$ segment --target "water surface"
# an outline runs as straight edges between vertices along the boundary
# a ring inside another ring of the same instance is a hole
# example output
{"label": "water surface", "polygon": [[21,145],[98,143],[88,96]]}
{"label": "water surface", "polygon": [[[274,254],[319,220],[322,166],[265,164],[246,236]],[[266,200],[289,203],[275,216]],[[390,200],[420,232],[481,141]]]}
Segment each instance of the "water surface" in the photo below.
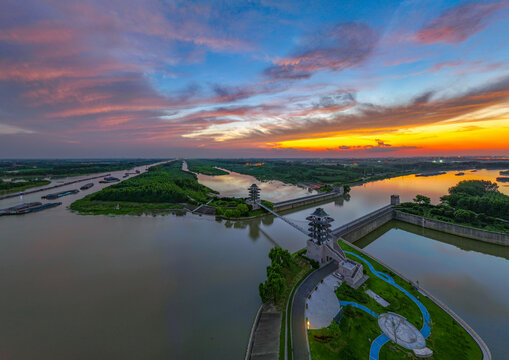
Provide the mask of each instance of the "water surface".
{"label": "water surface", "polygon": [[[259,305],[258,285],[264,278],[268,252],[274,244],[295,251],[305,246],[306,237],[280,220],[271,216],[238,222],[218,222],[212,217],[192,215],[178,216],[82,216],[71,213],[66,208],[72,201],[104,187],[96,179],[91,189],[61,199],[63,206],[36,213],[20,216],[0,217],[0,287],[3,293],[0,302],[0,358],[13,359],[210,359],[239,359],[243,357],[253,318]],[[470,178],[495,178],[499,171],[481,171],[458,178],[451,174],[427,178],[404,177],[376,182],[352,188],[350,200],[339,198],[322,205],[336,220],[333,226],[338,226],[389,203],[390,194],[399,193],[405,202],[421,192],[435,201],[459,180]],[[410,271],[415,262],[433,259],[440,246],[430,246],[426,257],[408,263],[402,272],[438,288],[429,288],[466,318],[489,344],[493,352],[509,349],[497,342],[499,327],[478,327],[474,318],[479,310],[476,304],[484,299],[491,304],[498,299],[505,288],[487,280],[482,291],[471,291],[468,286],[471,279],[479,282],[474,273],[486,265],[470,258],[453,254],[453,258],[447,260],[458,270],[451,273],[455,282],[462,273],[465,280],[452,291],[443,274],[431,272],[428,279]],[[200,176],[201,181],[225,194],[246,197],[249,184],[256,183],[262,185],[262,198],[276,201],[305,195],[307,190],[274,182],[260,184],[251,177],[232,173],[229,178],[217,177],[215,186]],[[302,224],[315,206],[288,213],[289,217]],[[491,268],[503,274],[509,274],[507,257],[496,257],[499,268]],[[464,251],[469,254],[493,257],[489,250],[478,248]],[[397,252],[387,251],[386,261],[390,264],[404,256]],[[20,204],[18,197],[0,201],[0,208]],[[38,201],[45,192],[25,196],[23,202]],[[471,297],[456,309],[449,296],[453,298]],[[77,188],[82,184],[75,184],[48,192]],[[123,172],[112,172],[113,176],[122,177]]]}

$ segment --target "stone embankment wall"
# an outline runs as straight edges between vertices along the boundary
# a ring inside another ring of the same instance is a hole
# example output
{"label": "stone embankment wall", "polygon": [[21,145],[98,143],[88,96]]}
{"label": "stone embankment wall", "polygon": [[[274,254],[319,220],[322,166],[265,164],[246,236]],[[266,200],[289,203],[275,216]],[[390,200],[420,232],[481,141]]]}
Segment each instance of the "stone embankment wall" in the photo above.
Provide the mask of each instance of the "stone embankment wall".
{"label": "stone embankment wall", "polygon": [[406,213],[399,211],[394,211],[394,219],[431,229],[476,240],[505,246],[509,246],[509,234],[502,233],[483,230],[455,224],[432,219],[424,218],[424,217]]}
{"label": "stone embankment wall", "polygon": [[308,196],[286,201],[279,202],[274,204],[274,212],[278,212],[291,209],[298,207],[312,204],[318,202],[331,199],[340,196],[340,193],[332,191],[328,193],[313,195]]}
{"label": "stone embankment wall", "polygon": [[351,222],[333,230],[332,232],[335,237],[341,237],[349,242],[355,242],[384,224],[393,219],[394,213],[392,205],[389,205],[382,208],[357,219]]}

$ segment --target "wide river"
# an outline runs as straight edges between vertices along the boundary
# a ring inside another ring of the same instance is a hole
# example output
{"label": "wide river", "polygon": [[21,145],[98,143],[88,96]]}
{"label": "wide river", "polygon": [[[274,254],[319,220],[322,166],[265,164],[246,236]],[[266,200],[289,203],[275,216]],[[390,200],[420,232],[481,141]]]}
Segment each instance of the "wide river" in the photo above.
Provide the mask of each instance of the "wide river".
{"label": "wide river", "polygon": [[[63,206],[37,213],[0,218],[0,359],[242,359],[253,318],[259,305],[258,285],[264,278],[268,251],[276,244],[293,251],[305,247],[305,236],[281,221],[270,216],[242,222],[217,221],[212,217],[192,215],[178,216],[82,216],[71,213],[66,207],[73,201],[104,186],[95,180],[94,188],[62,198]],[[503,340],[509,338],[509,290],[508,285],[509,263],[507,249],[474,242],[463,243],[464,239],[425,234],[402,227],[380,232],[374,239],[362,239],[367,250],[414,279],[456,310],[489,344],[495,359],[502,359],[509,349]],[[411,200],[417,193],[430,196],[435,202],[454,184],[463,179],[494,179],[499,172],[482,170],[457,177],[452,174],[430,177],[406,176],[353,187],[349,201],[340,199],[321,205],[340,225],[387,204],[392,193],[400,194],[403,201]],[[256,181],[262,188],[262,198],[277,201],[305,195],[307,190],[275,182],[261,184],[248,176],[233,173],[222,177],[199,176],[200,181],[228,196],[246,196],[246,186]],[[302,224],[313,207],[289,213],[290,218]],[[20,202],[20,198],[0,200],[0,209]],[[43,192],[25,196],[24,202],[39,200]],[[80,183],[50,191],[78,188]],[[509,187],[501,187],[501,191],[509,194]]]}

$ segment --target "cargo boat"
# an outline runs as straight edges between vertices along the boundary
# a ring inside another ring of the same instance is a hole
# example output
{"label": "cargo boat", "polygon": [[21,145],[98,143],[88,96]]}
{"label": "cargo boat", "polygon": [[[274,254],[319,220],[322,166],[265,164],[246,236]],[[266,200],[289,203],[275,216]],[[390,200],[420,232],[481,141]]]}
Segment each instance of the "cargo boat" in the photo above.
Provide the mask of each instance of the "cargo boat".
{"label": "cargo boat", "polygon": [[7,215],[13,213],[13,212],[22,211],[26,209],[29,209],[35,207],[40,206],[43,204],[40,202],[33,202],[29,203],[26,203],[12,207],[7,208],[3,209],[0,210],[0,216],[3,215]]}
{"label": "cargo boat", "polygon": [[80,190],[86,190],[94,186],[94,183],[88,183],[86,184],[81,187],[80,186]]}
{"label": "cargo boat", "polygon": [[53,203],[49,203],[43,204],[39,202],[35,202],[33,203],[27,203],[12,207],[5,209],[0,210],[0,216],[5,215],[20,215],[43,210],[49,208],[55,207],[62,204],[61,202]]}
{"label": "cargo boat", "polygon": [[446,172],[444,171],[439,171],[435,172],[421,173],[414,176],[418,177],[425,177],[441,175],[446,174]]}
{"label": "cargo boat", "polygon": [[61,202],[57,202],[53,203],[49,203],[43,204],[39,206],[29,208],[21,211],[16,211],[18,212],[11,214],[14,215],[18,215],[23,214],[40,211],[58,206],[62,204]]}
{"label": "cargo boat", "polygon": [[115,177],[111,177],[111,176],[109,177],[105,177],[102,181],[101,179],[100,183],[111,183],[120,181],[121,180]]}
{"label": "cargo boat", "polygon": [[52,194],[49,194],[41,197],[44,199],[46,199],[50,200],[59,198],[65,196],[78,193],[80,191],[75,189],[74,190],[70,190]]}

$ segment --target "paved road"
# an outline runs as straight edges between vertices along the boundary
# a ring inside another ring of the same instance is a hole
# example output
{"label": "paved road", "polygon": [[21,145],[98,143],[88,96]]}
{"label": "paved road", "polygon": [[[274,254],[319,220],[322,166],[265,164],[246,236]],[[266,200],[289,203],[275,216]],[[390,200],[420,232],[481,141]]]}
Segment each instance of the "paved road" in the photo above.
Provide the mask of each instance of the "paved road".
{"label": "paved road", "polygon": [[305,305],[307,297],[318,283],[324,278],[336,270],[338,265],[334,261],[315,271],[301,283],[294,296],[292,309],[291,320],[293,356],[294,360],[309,360],[310,356],[307,338],[307,333],[305,321]]}

